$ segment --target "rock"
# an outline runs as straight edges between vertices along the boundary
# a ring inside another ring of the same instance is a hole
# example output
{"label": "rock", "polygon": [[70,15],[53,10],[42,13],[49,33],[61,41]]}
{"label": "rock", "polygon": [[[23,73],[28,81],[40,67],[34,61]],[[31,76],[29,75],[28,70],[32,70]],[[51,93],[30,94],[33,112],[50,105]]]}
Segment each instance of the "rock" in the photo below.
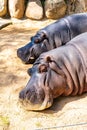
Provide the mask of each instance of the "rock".
{"label": "rock", "polygon": [[83,0],[76,0],[75,3],[75,11],[73,12],[77,13],[81,13],[86,11],[85,5],[85,1]]}
{"label": "rock", "polygon": [[86,7],[85,2],[87,0],[66,0],[67,5],[67,9],[66,13],[69,15],[70,14],[77,13],[81,13],[86,11]]}
{"label": "rock", "polygon": [[0,18],[0,30],[5,27],[11,24],[12,24],[11,20],[7,19]]}
{"label": "rock", "polygon": [[65,1],[63,0],[46,0],[45,3],[45,13],[46,17],[52,19],[56,19],[60,18],[64,16],[66,11],[66,6],[67,8]]}
{"label": "rock", "polygon": [[26,17],[33,19],[39,20],[43,18],[43,8],[41,4],[41,1],[39,0],[29,0],[27,6],[25,14]]}
{"label": "rock", "polygon": [[0,17],[4,16],[5,14],[6,16],[7,10],[7,0],[0,0]]}
{"label": "rock", "polygon": [[85,5],[86,11],[87,13],[87,0],[83,0],[85,1]]}
{"label": "rock", "polygon": [[9,0],[9,5],[8,3],[9,7],[9,12],[11,17],[14,18],[22,18],[24,14],[24,10],[25,8],[24,4],[24,0]]}

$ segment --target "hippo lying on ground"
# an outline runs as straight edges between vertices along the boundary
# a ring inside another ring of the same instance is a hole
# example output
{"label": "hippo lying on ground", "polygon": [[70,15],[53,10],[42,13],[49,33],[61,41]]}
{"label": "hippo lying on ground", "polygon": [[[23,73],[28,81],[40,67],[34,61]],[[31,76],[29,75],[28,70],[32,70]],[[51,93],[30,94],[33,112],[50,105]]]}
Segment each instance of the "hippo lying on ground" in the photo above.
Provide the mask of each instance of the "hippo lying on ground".
{"label": "hippo lying on ground", "polygon": [[40,55],[40,56],[36,61],[33,66],[29,71],[29,73],[31,76],[31,77],[26,87],[20,92],[19,97],[19,98],[21,102],[27,110],[43,110],[51,106],[53,102],[53,99],[58,97],[61,95],[67,96],[70,95],[74,96],[75,95],[80,95],[85,92],[87,92],[87,33],[83,33],[73,39],[64,46],[62,46],[60,47],[44,53]]}
{"label": "hippo lying on ground", "polygon": [[40,30],[36,33],[36,35],[31,38],[31,42],[26,45],[25,46],[18,49],[17,52],[18,57],[25,63],[32,63],[38,58],[41,53],[51,50],[65,44],[69,41],[74,37],[84,32],[87,32],[87,13],[81,13],[77,14],[74,14],[70,16],[68,16],[59,20],[56,22],[51,24]]}

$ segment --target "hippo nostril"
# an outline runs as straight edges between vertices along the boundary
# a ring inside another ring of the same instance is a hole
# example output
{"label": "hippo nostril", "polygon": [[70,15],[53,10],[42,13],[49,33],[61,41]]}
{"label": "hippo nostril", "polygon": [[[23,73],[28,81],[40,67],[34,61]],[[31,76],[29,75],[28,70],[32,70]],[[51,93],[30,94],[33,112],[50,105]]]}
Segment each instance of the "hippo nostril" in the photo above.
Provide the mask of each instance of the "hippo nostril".
{"label": "hippo nostril", "polygon": [[31,92],[27,90],[25,93],[28,100],[30,98],[32,94],[31,93]]}
{"label": "hippo nostril", "polygon": [[24,99],[25,98],[24,93],[24,91],[21,91],[19,94],[19,99]]}
{"label": "hippo nostril", "polygon": [[32,95],[30,94],[32,93],[28,90],[24,93],[28,96]]}

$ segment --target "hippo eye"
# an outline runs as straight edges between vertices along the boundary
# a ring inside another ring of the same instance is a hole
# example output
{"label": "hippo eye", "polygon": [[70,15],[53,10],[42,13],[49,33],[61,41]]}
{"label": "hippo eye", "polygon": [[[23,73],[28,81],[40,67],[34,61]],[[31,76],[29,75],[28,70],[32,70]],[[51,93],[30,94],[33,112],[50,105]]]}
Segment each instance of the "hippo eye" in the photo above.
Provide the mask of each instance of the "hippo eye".
{"label": "hippo eye", "polygon": [[34,42],[35,43],[39,43],[41,41],[39,39],[35,39]]}
{"label": "hippo eye", "polygon": [[45,65],[40,65],[39,68],[39,73],[47,72],[47,66]]}

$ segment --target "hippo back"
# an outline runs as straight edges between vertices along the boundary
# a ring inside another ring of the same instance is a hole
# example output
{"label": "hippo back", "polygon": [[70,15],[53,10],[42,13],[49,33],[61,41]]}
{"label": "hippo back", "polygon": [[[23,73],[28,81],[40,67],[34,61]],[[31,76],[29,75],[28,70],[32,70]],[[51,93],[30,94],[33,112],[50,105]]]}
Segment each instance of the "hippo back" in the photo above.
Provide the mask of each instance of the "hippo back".
{"label": "hippo back", "polygon": [[87,27],[86,29],[87,25],[87,13],[81,13],[77,14],[74,14],[67,17],[66,18],[68,22],[68,24],[70,27],[71,32],[71,36],[72,38],[78,35],[79,34],[86,32],[87,32]]}
{"label": "hippo back", "polygon": [[[82,61],[82,66],[80,66],[80,61],[78,61],[79,66],[79,70],[78,74],[80,85],[81,85],[80,88],[82,88],[81,93],[85,92],[86,90],[87,92],[87,32],[83,33],[78,36],[74,38],[69,42],[68,42],[66,46],[71,45],[69,46],[73,46],[76,50],[77,48],[78,53],[80,57],[81,63]],[[83,67],[83,69],[81,73],[80,72]]]}
{"label": "hippo back", "polygon": [[69,45],[69,44],[75,47],[81,55],[82,56],[85,67],[87,68],[87,59],[86,61],[87,55],[87,32],[83,33],[78,36],[74,38],[69,42],[66,44]]}

